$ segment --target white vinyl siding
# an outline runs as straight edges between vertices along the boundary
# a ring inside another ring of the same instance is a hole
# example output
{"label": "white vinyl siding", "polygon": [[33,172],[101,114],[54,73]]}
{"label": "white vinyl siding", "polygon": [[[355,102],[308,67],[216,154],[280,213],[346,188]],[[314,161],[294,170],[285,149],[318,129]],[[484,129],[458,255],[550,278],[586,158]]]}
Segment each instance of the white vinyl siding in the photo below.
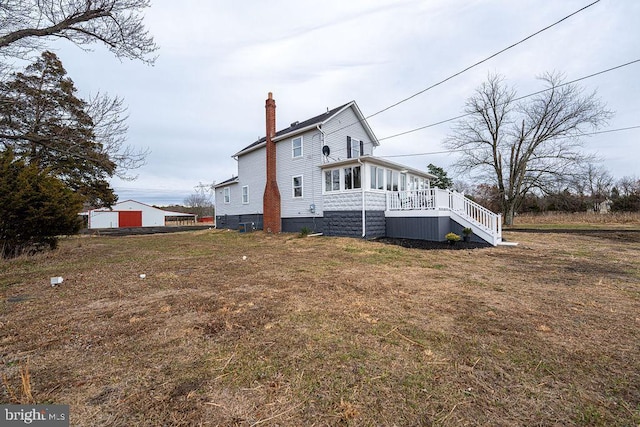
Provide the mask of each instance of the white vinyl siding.
{"label": "white vinyl siding", "polygon": [[[286,138],[276,143],[277,153],[277,180],[281,198],[281,214],[283,218],[322,216],[323,208],[323,201],[322,194],[324,183],[323,171],[319,167],[322,163],[322,134],[314,128],[292,138]],[[299,158],[292,158],[293,147],[292,140],[301,136],[303,157]],[[301,191],[303,197],[294,197],[293,177],[303,176]],[[315,205],[315,213],[311,211],[311,204]]]}
{"label": "white vinyl siding", "polygon": [[[334,117],[327,123],[323,125],[322,129],[326,136],[325,144],[329,146],[331,154],[330,153],[331,160],[337,161],[340,160],[345,160],[349,158],[347,151],[347,136],[351,139],[351,155],[357,149],[360,156],[373,154],[373,146],[371,138],[359,121],[358,117],[352,108],[348,108],[343,111]],[[362,141],[363,148],[363,152],[360,152],[360,141]]]}

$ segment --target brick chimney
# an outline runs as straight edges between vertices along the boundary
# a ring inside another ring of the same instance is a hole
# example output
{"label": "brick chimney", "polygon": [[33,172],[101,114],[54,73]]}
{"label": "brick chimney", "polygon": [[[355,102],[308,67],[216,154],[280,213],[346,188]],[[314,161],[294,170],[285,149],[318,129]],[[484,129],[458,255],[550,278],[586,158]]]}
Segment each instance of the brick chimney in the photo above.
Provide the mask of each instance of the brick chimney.
{"label": "brick chimney", "polygon": [[263,199],[263,228],[266,232],[277,233],[281,233],[281,199],[279,189],[277,184],[276,165],[276,149],[275,144],[272,140],[276,135],[275,101],[272,97],[272,93],[270,91],[265,104],[266,114],[266,184]]}

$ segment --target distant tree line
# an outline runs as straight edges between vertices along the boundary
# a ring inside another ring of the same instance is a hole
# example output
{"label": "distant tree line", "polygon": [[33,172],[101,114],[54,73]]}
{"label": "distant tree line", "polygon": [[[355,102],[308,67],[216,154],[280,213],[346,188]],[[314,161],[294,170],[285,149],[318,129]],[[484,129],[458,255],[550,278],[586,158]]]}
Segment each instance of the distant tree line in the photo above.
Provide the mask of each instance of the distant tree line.
{"label": "distant tree line", "polygon": [[[570,213],[581,212],[640,212],[640,178],[632,176],[626,176],[617,180],[605,169],[590,163],[581,174],[574,174],[569,180],[562,176],[554,183],[549,183],[545,192],[538,190],[532,190],[525,194],[515,213],[529,213],[562,212]],[[444,189],[453,189],[494,212],[502,212],[503,203],[499,187],[488,183],[470,184],[460,180],[454,181],[443,168],[430,164],[426,168],[435,177],[431,181],[431,186]]]}
{"label": "distant tree line", "polygon": [[[553,191],[543,193],[539,192],[532,192],[525,195],[521,205],[516,213],[530,213],[563,212],[569,213],[582,212],[640,212],[640,179],[635,177],[624,177],[616,181],[612,180],[596,187],[585,186],[584,182],[557,188]],[[465,192],[466,196],[489,209],[495,212],[501,212],[500,192],[497,186],[488,184],[467,185],[457,183],[456,188]]]}

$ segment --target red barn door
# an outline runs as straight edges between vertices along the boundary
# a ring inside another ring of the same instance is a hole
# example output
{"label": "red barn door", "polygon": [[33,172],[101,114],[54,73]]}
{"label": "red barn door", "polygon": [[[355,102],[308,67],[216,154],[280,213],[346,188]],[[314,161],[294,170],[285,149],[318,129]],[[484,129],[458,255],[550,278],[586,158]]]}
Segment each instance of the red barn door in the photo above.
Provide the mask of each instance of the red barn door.
{"label": "red barn door", "polygon": [[142,227],[142,211],[121,211],[117,214],[119,214],[119,227]]}

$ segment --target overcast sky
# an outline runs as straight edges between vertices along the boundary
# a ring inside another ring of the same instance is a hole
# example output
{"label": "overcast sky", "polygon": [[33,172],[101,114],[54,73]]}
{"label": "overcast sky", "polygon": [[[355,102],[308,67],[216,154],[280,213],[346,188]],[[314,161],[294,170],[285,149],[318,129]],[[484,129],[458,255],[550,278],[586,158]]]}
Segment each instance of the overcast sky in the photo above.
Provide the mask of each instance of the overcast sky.
{"label": "overcast sky", "polygon": [[[145,14],[145,23],[160,48],[155,66],[118,59],[99,46],[89,53],[62,41],[53,45],[82,96],[99,91],[124,97],[129,109],[129,145],[151,149],[145,166],[135,171],[139,179],[129,182],[111,180],[120,200],[133,199],[156,205],[181,204],[199,183],[221,182],[238,172],[232,154],[264,135],[264,101],[270,91],[276,100],[278,130],[355,99],[366,117],[429,86],[514,43],[589,4],[592,0],[465,0],[337,0],[311,1],[289,0],[232,2],[219,0],[156,0]],[[368,120],[376,136],[383,140],[374,155],[393,156],[443,151],[442,141],[451,131],[452,122],[394,138],[383,138],[460,115],[466,100],[491,72],[503,74],[522,96],[544,87],[536,77],[547,71],[563,71],[569,81],[640,58],[640,2],[633,0],[603,0],[579,14],[442,85]],[[640,62],[581,82],[586,91],[595,91],[615,114],[607,129],[640,126]],[[613,176],[639,175],[640,129],[590,136],[585,143],[586,150],[600,154]],[[448,170],[456,154],[433,154],[389,158],[397,162],[423,169],[431,162]]]}

